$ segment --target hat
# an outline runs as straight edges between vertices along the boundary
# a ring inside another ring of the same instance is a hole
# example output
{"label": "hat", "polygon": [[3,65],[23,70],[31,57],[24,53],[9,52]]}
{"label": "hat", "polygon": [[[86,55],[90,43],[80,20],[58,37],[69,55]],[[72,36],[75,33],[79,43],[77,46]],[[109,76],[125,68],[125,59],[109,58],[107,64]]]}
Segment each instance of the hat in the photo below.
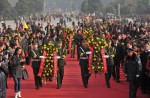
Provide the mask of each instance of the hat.
{"label": "hat", "polygon": [[127,49],[127,52],[131,52],[135,51],[131,48]]}
{"label": "hat", "polygon": [[118,40],[118,37],[115,37],[112,39],[117,40]]}
{"label": "hat", "polygon": [[38,43],[37,42],[33,42],[32,45],[38,45]]}
{"label": "hat", "polygon": [[61,39],[60,41],[56,42],[59,44],[62,43]]}

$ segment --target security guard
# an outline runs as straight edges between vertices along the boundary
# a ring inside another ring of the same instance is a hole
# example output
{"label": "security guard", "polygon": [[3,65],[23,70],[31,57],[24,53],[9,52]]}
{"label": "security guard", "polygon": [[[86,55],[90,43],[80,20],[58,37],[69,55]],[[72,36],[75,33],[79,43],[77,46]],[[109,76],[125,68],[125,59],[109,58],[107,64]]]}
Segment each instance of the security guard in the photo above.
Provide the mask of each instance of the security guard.
{"label": "security guard", "polygon": [[107,61],[107,73],[105,75],[106,84],[109,89],[110,87],[110,79],[112,74],[114,62],[114,58],[116,50],[115,49],[112,45],[112,42],[113,41],[109,40],[107,41],[108,45],[105,50],[106,54],[106,55],[110,56],[106,59]]}
{"label": "security guard", "polygon": [[64,75],[64,70],[65,62],[64,58],[66,57],[66,49],[62,47],[62,41],[58,41],[58,48],[57,46],[58,49],[57,54],[60,58],[58,60],[58,64],[57,77],[57,89],[60,89],[62,84],[62,82]]}
{"label": "security guard", "polygon": [[40,67],[40,57],[39,59],[40,54],[40,50],[38,48],[38,43],[34,42],[32,46],[32,48],[30,52],[31,52],[30,55],[30,56],[32,59],[32,65],[34,77],[35,85],[37,90],[41,89],[39,88],[43,86],[42,85],[41,77],[38,76],[39,69]]}
{"label": "security guard", "polygon": [[88,82],[89,78],[91,75],[89,72],[88,68],[89,66],[88,61],[88,57],[87,52],[90,51],[89,46],[88,48],[86,40],[83,40],[82,43],[82,45],[79,49],[80,58],[79,62],[81,70],[81,74],[83,83],[85,88],[89,87],[88,86]]}
{"label": "security guard", "polygon": [[138,80],[140,73],[141,69],[142,71],[142,66],[140,58],[135,54],[133,49],[129,49],[128,48],[127,53],[128,54],[125,61],[125,74],[127,77],[129,81],[129,98],[135,98],[136,96],[138,85]]}

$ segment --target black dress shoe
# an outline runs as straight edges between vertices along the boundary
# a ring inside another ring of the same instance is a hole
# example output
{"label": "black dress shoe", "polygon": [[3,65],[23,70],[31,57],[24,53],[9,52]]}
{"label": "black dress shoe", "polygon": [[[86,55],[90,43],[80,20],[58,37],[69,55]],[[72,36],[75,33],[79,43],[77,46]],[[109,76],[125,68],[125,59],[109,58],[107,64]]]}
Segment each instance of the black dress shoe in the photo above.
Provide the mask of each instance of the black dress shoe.
{"label": "black dress shoe", "polygon": [[40,88],[41,87],[36,87],[36,90],[39,90]]}
{"label": "black dress shoe", "polygon": [[88,88],[88,86],[86,85],[83,86],[86,88]]}
{"label": "black dress shoe", "polygon": [[110,89],[110,83],[109,82],[106,84],[108,89],[109,87]]}
{"label": "black dress shoe", "polygon": [[91,74],[89,73],[85,75],[88,79],[90,78]]}
{"label": "black dress shoe", "polygon": [[110,88],[110,85],[107,85],[107,88]]}
{"label": "black dress shoe", "polygon": [[120,83],[120,80],[116,80],[117,83]]}
{"label": "black dress shoe", "polygon": [[40,86],[41,87],[43,87],[42,83]]}
{"label": "black dress shoe", "polygon": [[142,91],[143,94],[146,94],[146,91]]}
{"label": "black dress shoe", "polygon": [[127,82],[129,82],[127,78],[126,81]]}
{"label": "black dress shoe", "polygon": [[134,98],[136,98],[136,95],[134,95]]}
{"label": "black dress shoe", "polygon": [[49,80],[51,83],[53,80],[53,78],[51,76]]}
{"label": "black dress shoe", "polygon": [[57,89],[60,89],[58,86]]}

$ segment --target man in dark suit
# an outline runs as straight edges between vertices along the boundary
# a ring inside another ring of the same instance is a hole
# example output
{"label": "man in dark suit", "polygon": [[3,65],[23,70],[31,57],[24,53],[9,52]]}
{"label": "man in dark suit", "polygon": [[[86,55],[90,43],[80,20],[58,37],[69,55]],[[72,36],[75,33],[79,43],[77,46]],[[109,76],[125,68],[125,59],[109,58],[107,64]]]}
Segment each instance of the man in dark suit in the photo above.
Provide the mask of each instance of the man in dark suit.
{"label": "man in dark suit", "polygon": [[121,82],[120,81],[120,64],[123,57],[123,54],[122,47],[118,41],[118,39],[116,36],[114,39],[113,47],[115,47],[116,53],[114,59],[113,73],[113,76],[117,83]]}
{"label": "man in dark suit", "polygon": [[150,56],[150,48],[148,47],[150,47],[147,43],[146,45],[145,43],[144,50],[140,55],[140,58],[142,63],[142,67],[141,80],[141,88],[143,93],[146,93],[147,87],[147,81],[148,79],[147,74],[146,65],[148,57],[149,54]]}
{"label": "man in dark suit", "polygon": [[81,43],[83,39],[83,38],[82,34],[80,30],[78,30],[77,33],[74,38],[74,41],[77,46],[77,57],[79,61],[80,56],[79,51],[80,45],[81,47]]}

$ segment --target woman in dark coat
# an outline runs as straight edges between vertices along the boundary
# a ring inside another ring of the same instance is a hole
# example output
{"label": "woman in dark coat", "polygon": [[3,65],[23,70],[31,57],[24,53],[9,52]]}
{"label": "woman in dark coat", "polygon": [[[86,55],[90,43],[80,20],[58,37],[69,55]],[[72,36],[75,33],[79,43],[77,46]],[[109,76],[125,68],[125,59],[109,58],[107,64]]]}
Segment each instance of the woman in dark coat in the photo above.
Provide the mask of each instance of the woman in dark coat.
{"label": "woman in dark coat", "polygon": [[127,77],[129,81],[129,98],[133,98],[136,97],[136,94],[138,86],[138,78],[140,74],[141,69],[142,71],[142,66],[140,58],[134,53],[133,49],[128,49],[127,51],[128,55],[125,62],[125,74]]}
{"label": "woman in dark coat", "polygon": [[17,48],[16,49],[13,56],[11,60],[12,68],[12,75],[14,80],[15,86],[14,84],[15,94],[15,98],[21,97],[21,87],[20,89],[21,85],[22,71],[22,63],[25,62],[25,59],[22,59],[22,49],[19,47]]}
{"label": "woman in dark coat", "polygon": [[0,43],[0,98],[6,98],[6,80],[8,73],[8,67],[7,69],[8,61],[8,55],[5,55],[3,52],[3,45],[4,44]]}

